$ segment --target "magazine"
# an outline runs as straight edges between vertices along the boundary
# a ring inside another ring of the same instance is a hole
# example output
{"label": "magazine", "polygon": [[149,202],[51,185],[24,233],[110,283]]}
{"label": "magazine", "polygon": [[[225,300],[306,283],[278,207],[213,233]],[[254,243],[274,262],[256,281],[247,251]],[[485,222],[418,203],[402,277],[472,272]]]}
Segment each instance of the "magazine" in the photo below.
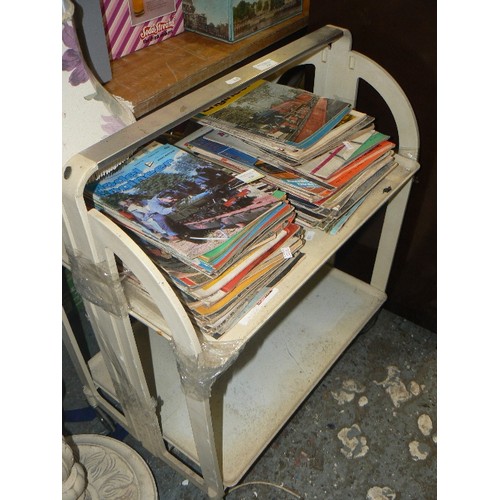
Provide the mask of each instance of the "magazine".
{"label": "magazine", "polygon": [[[204,127],[202,133],[198,132],[189,136],[179,143],[179,146],[202,156],[237,172],[244,172],[252,169],[260,173],[268,183],[288,193],[292,193],[310,201],[317,201],[325,198],[334,192],[332,188],[321,185],[288,168],[285,169],[273,163],[281,163],[271,156],[266,154],[266,160],[261,159],[263,155],[259,155],[255,148],[236,138],[228,139],[235,145],[227,145],[222,142],[216,142],[210,139],[214,134],[212,129]],[[218,131],[217,136],[227,138],[229,135]]]}
{"label": "magazine", "polygon": [[330,185],[338,190],[375,161],[382,157],[385,154],[391,152],[396,145],[390,141],[383,141],[368,152],[360,156],[356,159],[337,171],[329,178],[328,183]]}
{"label": "magazine", "polygon": [[202,300],[212,295],[223,288],[226,292],[231,289],[252,269],[266,258],[273,252],[282,247],[291,237],[301,233],[301,228],[296,224],[289,223],[278,233],[264,242],[253,247],[240,259],[239,259],[219,276],[199,285],[194,286],[190,286],[178,276],[174,279],[180,281],[179,288],[189,296],[196,300]]}
{"label": "magazine", "polygon": [[266,295],[276,282],[282,278],[303,258],[303,254],[299,250],[290,258],[280,258],[280,263],[274,265],[270,265],[263,270],[256,271],[254,275],[237,290],[230,293],[217,304],[202,311],[207,314],[200,314],[191,310],[191,315],[194,321],[203,333],[213,336],[214,338],[218,338],[222,335],[232,326],[243,318],[256,303],[261,298]]}
{"label": "magazine", "polygon": [[253,287],[257,287],[263,281],[269,281],[273,273],[278,269],[303,246],[303,241],[296,238],[287,248],[290,253],[288,257],[281,249],[276,250],[269,256],[253,268],[230,287],[220,289],[210,296],[198,301],[189,303],[188,306],[191,310],[201,316],[201,321],[206,321],[208,316],[211,316],[217,313],[234,301],[242,298],[242,294],[249,295],[253,292]]}
{"label": "magazine", "polygon": [[258,80],[238,93],[213,106],[194,117],[201,123],[253,141],[271,147],[283,152],[304,150],[312,146],[340,122],[345,115],[349,113],[351,106],[347,103],[338,99],[322,97],[307,91],[263,80]]}
{"label": "magazine", "polygon": [[345,216],[346,212],[350,211],[351,207],[361,199],[364,199],[375,186],[387,176],[398,164],[391,153],[388,153],[368,167],[365,171],[354,179],[329,201],[331,208],[330,216],[324,219],[321,224],[321,229],[327,231],[341,218]]}
{"label": "magazine", "polygon": [[177,144],[180,147],[214,161],[238,172],[242,172],[249,168],[253,168],[263,174],[267,182],[276,186],[288,193],[293,193],[311,201],[317,201],[324,198],[336,190],[329,181],[335,173],[364,154],[369,152],[382,142],[388,140],[388,136],[377,131],[371,126],[366,129],[353,132],[334,148],[302,164],[294,165],[283,161],[277,156],[263,151],[254,145],[224,132],[204,127],[189,135]]}
{"label": "magazine", "polygon": [[243,298],[224,310],[222,315],[216,315],[204,324],[197,323],[201,331],[217,339],[236,323],[247,321],[247,318],[252,316],[267,300],[273,296],[279,286],[280,281],[296,266],[305,258],[303,253],[299,252],[290,259],[285,260],[280,268],[278,268],[268,280],[260,285],[252,294]]}
{"label": "magazine", "polygon": [[[259,149],[230,134],[204,127],[182,140],[179,145],[204,157],[209,158],[239,172],[250,169],[256,170],[264,175],[266,181],[287,193],[289,201],[296,209],[297,221],[305,226],[325,228],[341,214],[342,208],[362,182],[383,166],[378,160],[394,148],[394,144],[387,140],[388,136],[371,129],[356,133],[334,150],[300,167],[277,167],[259,159]],[[275,163],[272,156],[268,154],[265,159]],[[323,178],[317,176],[319,170]]]}
{"label": "magazine", "polygon": [[325,228],[330,234],[336,234],[344,226],[347,221],[359,207],[366,198],[369,193],[399,165],[396,161],[391,158],[388,160],[377,162],[382,164],[379,166],[375,165],[377,168],[376,172],[360,180],[355,190],[343,201],[343,205],[339,211],[339,214],[335,217],[334,221]]}
{"label": "magazine", "polygon": [[363,113],[353,110],[343,117],[341,121],[314,144],[305,149],[290,150],[260,138],[255,139],[250,135],[241,134],[235,135],[235,132],[229,129],[225,130],[219,128],[204,126],[208,128],[213,128],[212,132],[206,135],[207,139],[229,146],[234,146],[239,149],[255,156],[262,160],[284,168],[289,167],[298,167],[322,154],[327,152],[342,144],[342,143],[373,128],[373,118]]}
{"label": "magazine", "polygon": [[244,245],[254,241],[285,212],[289,213],[293,209],[283,198],[283,193],[269,194],[241,181],[238,177],[214,164],[169,144],[165,144],[149,149],[144,153],[132,158],[109,176],[89,184],[86,189],[86,196],[90,198],[97,208],[105,212],[143,239],[200,271],[210,274],[219,271],[222,265],[212,266],[210,253],[223,247],[226,254],[234,256],[243,249]]}
{"label": "magazine", "polygon": [[334,149],[319,157],[311,161],[305,163],[297,168],[300,172],[313,178],[326,181],[332,177],[334,173],[363,154],[369,151],[385,140],[389,140],[389,136],[371,129],[358,136],[351,137],[349,140],[344,141]]}

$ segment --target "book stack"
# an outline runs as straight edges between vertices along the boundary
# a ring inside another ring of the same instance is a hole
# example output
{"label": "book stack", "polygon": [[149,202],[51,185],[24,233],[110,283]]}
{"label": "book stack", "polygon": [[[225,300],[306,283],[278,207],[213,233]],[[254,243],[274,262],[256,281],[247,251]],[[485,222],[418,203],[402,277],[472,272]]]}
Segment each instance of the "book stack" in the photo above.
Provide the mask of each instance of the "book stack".
{"label": "book stack", "polygon": [[177,291],[179,297],[202,332],[215,337],[220,336],[246,312],[254,301],[260,297],[301,258],[300,250],[303,245],[303,230],[295,221],[295,209],[287,200],[283,192],[262,181],[262,175],[237,174],[169,144],[154,143],[145,148],[108,176],[88,184],[85,194],[91,204],[107,214],[128,231],[152,258]]}
{"label": "book stack", "polygon": [[394,158],[394,144],[388,136],[375,130],[373,117],[354,109],[348,104],[338,99],[320,97],[308,91],[260,80],[243,90],[194,117],[200,128],[179,142],[178,146],[240,173],[251,171],[259,172],[269,184],[285,192],[297,211],[297,221],[305,227],[316,227],[329,232],[336,232],[370,192],[397,164]]}

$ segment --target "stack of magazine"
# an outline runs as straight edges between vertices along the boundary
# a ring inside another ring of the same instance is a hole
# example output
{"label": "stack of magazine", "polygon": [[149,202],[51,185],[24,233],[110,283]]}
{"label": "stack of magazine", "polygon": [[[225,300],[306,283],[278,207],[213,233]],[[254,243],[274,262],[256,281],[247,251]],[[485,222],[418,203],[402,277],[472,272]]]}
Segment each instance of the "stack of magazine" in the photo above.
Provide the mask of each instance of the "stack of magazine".
{"label": "stack of magazine", "polygon": [[375,130],[373,117],[354,109],[347,103],[335,98],[325,98],[304,90],[261,80],[194,117],[196,130],[175,144],[151,143],[109,175],[88,184],[85,194],[91,204],[121,224],[151,257],[173,286],[186,309],[201,332],[216,337],[223,334],[269,294],[277,282],[302,259],[306,228],[317,228],[332,233],[337,232],[360,205],[369,193],[397,164],[394,158],[394,144],[388,136]]}
{"label": "stack of magazine", "polygon": [[125,228],[153,259],[177,291],[179,297],[202,332],[216,337],[221,335],[238,320],[302,257],[303,229],[294,222],[295,210],[283,192],[262,181],[262,175],[238,174],[169,144],[152,143],[109,175],[88,184],[85,194],[91,204],[108,215]]}
{"label": "stack of magazine", "polygon": [[269,184],[285,192],[297,211],[297,220],[302,226],[315,227],[331,232],[336,232],[370,192],[397,164],[394,158],[394,144],[388,136],[375,130],[373,117],[354,109],[348,104],[338,99],[321,97],[307,91],[263,80],[259,80],[240,92],[194,117],[200,127],[176,145],[239,173],[251,171],[260,173]]}

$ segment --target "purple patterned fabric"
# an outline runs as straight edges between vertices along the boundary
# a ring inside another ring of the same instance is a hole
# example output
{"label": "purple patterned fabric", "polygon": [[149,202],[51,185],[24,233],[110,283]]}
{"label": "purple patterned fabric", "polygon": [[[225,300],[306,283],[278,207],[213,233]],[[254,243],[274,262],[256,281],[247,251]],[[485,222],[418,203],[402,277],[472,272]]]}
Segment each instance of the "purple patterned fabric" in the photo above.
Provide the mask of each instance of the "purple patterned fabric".
{"label": "purple patterned fabric", "polygon": [[78,39],[74,27],[67,22],[63,23],[62,40],[64,44],[68,49],[63,53],[62,60],[62,70],[71,72],[69,78],[69,82],[73,87],[86,82],[89,80],[89,76],[80,52]]}

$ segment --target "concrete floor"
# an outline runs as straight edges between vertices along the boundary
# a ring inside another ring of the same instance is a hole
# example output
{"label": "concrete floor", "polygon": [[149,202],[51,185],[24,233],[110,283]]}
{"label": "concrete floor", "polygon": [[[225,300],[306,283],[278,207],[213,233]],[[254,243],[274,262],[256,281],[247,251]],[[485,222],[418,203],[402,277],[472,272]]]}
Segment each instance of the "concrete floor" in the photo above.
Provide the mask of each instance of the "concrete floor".
{"label": "concrete floor", "polygon": [[[239,484],[227,493],[228,500],[301,498],[305,499],[430,500],[437,498],[436,334],[418,326],[386,310],[381,310],[373,326],[359,335]],[[129,434],[122,440],[139,452],[151,469],[156,481],[160,500],[196,500],[206,498],[203,493],[160,460],[150,454]],[[74,369],[63,346],[63,411],[86,407],[86,402]],[[107,434],[107,430],[97,418],[84,422],[72,422],[65,420],[63,412],[63,434]]]}

